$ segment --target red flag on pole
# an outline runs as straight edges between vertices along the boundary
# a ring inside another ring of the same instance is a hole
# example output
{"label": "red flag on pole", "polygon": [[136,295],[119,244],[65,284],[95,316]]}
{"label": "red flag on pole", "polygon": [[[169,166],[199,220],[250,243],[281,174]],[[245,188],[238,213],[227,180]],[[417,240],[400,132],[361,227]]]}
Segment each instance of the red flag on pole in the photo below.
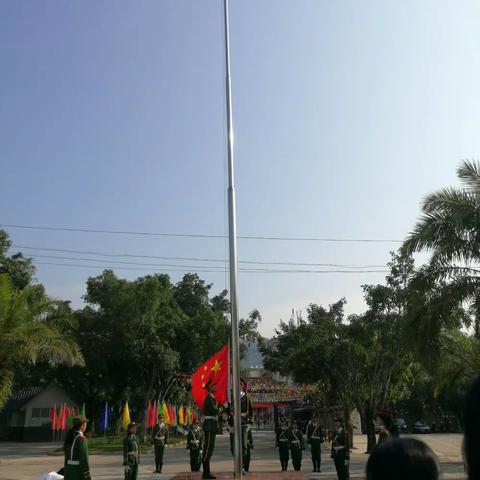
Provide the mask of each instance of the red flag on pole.
{"label": "red flag on pole", "polygon": [[55,430],[56,428],[57,420],[57,416],[56,405],[50,410],[50,414],[49,415],[52,421],[52,430]]}
{"label": "red flag on pole", "polygon": [[220,351],[210,358],[196,370],[192,377],[192,394],[195,402],[202,410],[204,401],[208,393],[205,388],[210,382],[216,385],[215,397],[217,401],[222,404],[227,401],[229,369],[229,364],[228,345],[225,345]]}

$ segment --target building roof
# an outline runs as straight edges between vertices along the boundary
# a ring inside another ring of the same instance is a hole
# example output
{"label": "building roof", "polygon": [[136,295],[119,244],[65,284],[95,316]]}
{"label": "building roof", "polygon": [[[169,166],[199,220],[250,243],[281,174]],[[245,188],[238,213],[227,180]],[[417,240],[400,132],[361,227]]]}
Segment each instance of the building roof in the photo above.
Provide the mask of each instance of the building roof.
{"label": "building roof", "polygon": [[29,387],[25,387],[17,389],[14,389],[3,410],[4,412],[8,413],[17,411],[21,409],[24,405],[44,391],[46,387],[42,386],[33,386]]}

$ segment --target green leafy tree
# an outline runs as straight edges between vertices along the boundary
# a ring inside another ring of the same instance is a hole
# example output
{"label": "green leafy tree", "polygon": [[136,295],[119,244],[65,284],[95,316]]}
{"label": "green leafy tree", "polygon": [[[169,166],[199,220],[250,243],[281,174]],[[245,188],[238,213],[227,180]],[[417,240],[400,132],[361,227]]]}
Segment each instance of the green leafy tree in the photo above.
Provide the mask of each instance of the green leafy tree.
{"label": "green leafy tree", "polygon": [[441,189],[426,196],[422,203],[422,215],[402,247],[409,253],[427,251],[431,252],[430,260],[420,271],[417,277],[418,288],[423,290],[430,309],[436,311],[435,319],[438,324],[450,321],[452,311],[465,302],[470,304],[476,335],[480,337],[480,281],[478,265],[480,261],[480,170],[480,162],[462,161],[457,170],[457,175],[461,182],[462,186]]}
{"label": "green leafy tree", "polygon": [[41,286],[27,286],[21,290],[15,289],[9,276],[4,272],[0,277],[0,342],[5,348],[0,349],[0,408],[4,405],[10,394],[15,378],[15,373],[18,368],[26,365],[44,361],[52,365],[62,363],[70,365],[83,365],[83,358],[79,349],[72,337],[64,333],[58,326],[65,315],[70,316],[70,312],[64,303],[52,301],[46,297]]}
{"label": "green leafy tree", "polygon": [[31,284],[35,272],[35,268],[30,258],[26,258],[20,251],[12,255],[8,255],[8,252],[12,245],[12,243],[9,239],[7,232],[0,229],[0,274],[4,273],[8,275],[13,288],[18,289],[22,289]]}

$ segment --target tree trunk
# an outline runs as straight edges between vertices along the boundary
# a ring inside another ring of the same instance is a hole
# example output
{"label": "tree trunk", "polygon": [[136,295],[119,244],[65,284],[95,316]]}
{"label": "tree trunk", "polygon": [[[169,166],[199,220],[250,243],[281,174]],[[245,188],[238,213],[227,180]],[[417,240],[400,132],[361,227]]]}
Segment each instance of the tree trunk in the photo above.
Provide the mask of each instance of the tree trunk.
{"label": "tree trunk", "polygon": [[349,446],[350,450],[353,449],[353,427],[351,421],[349,408],[345,408],[344,413],[345,428],[348,435],[349,442]]}
{"label": "tree trunk", "polygon": [[372,453],[377,443],[376,438],[374,422],[373,418],[374,414],[373,408],[368,404],[365,409],[365,420],[367,439],[367,453]]}

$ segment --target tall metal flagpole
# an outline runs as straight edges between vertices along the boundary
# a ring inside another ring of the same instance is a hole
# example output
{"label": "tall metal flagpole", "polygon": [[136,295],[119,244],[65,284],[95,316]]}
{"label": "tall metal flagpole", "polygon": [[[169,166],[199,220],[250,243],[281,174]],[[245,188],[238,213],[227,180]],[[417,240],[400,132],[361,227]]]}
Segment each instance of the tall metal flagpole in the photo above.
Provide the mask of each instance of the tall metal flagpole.
{"label": "tall metal flagpole", "polygon": [[228,0],[224,0],[225,51],[226,71],[226,94],[227,128],[228,172],[229,243],[230,290],[232,361],[232,376],[234,415],[234,471],[235,477],[242,477],[242,452],[241,411],[240,388],[240,373],[239,366],[240,362],[239,347],[238,310],[237,287],[237,265],[236,242],[236,219],[234,177],[232,108],[231,95],[230,64],[229,26],[228,9]]}

